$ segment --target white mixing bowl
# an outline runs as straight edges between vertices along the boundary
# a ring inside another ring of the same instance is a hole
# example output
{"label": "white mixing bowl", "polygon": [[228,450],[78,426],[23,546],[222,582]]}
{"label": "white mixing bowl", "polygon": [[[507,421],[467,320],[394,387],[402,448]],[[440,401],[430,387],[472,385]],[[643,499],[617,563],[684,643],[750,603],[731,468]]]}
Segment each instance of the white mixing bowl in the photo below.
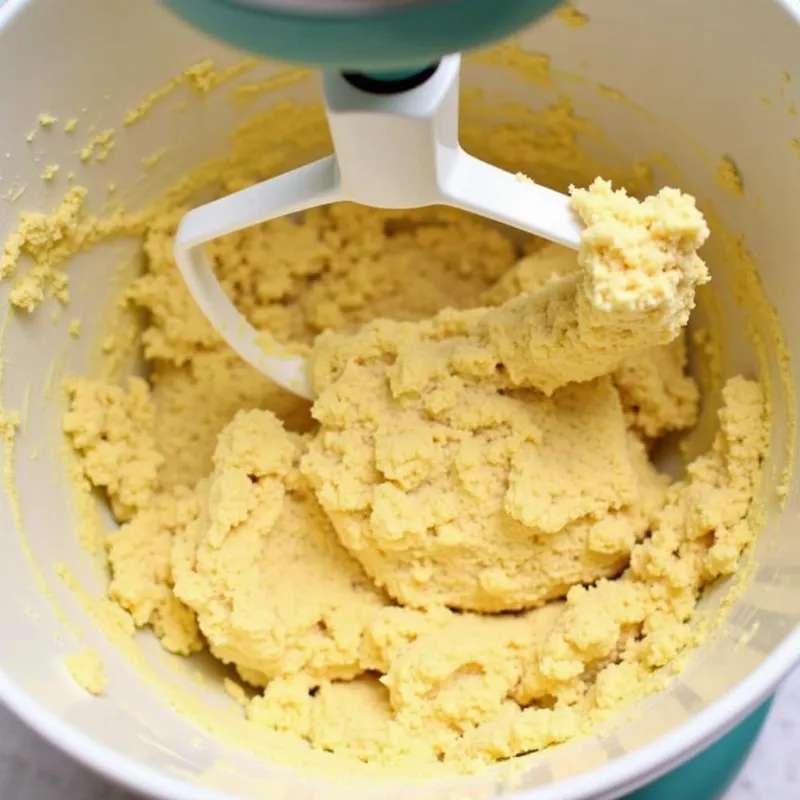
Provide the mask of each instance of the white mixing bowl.
{"label": "white mixing bowl", "polygon": [[[666,772],[726,732],[768,696],[800,656],[800,540],[796,528],[800,506],[794,484],[782,509],[773,490],[785,465],[795,401],[779,390],[776,351],[770,349],[775,387],[772,444],[765,473],[768,519],[756,549],[754,575],[728,612],[722,631],[695,653],[670,689],[646,701],[621,729],[552,749],[534,758],[518,785],[504,784],[495,773],[420,787],[347,788],[305,778],[220,740],[169,705],[160,689],[113,643],[81,597],[102,594],[105,578],[79,543],[73,497],[64,467],[59,392],[48,391],[63,375],[85,372],[116,286],[115,266],[136,251],[135,241],[104,244],[77,258],[71,267],[71,306],[55,322],[48,307],[32,315],[12,315],[5,332],[2,407],[25,411],[13,463],[7,443],[6,466],[18,491],[4,495],[0,509],[0,593],[0,698],[49,741],[113,779],[153,797],[210,800],[224,797],[359,798],[462,798],[508,794],[538,800],[618,797]],[[550,54],[553,64],[623,93],[630,102],[576,81],[570,87],[577,111],[597,123],[628,159],[662,151],[678,169],[684,189],[713,204],[726,227],[741,234],[759,264],[765,290],[785,328],[789,354],[800,358],[800,224],[800,157],[792,142],[800,133],[800,29],[800,3],[743,0],[598,0],[586,4],[590,24],[573,29],[553,19],[522,35],[524,48]],[[65,119],[81,112],[81,125],[119,126],[126,111],[189,64],[210,56],[224,65],[241,57],[184,26],[151,0],[7,0],[0,10],[0,194],[21,198],[0,204],[0,240],[14,229],[21,210],[51,210],[65,190],[67,171],[80,168],[78,137],[45,128],[25,142],[41,111]],[[117,146],[108,161],[82,170],[77,178],[93,198],[103,198],[109,181],[143,199],[154,196],[189,165],[223,149],[226,130],[246,112],[214,94],[177,115],[172,102],[157,104],[145,124],[119,129]],[[223,708],[229,703],[216,689],[176,670],[151,636],[141,634],[132,645],[164,680]],[[90,698],[67,677],[62,656],[87,645],[99,651],[110,677],[107,695]],[[725,371],[754,370],[753,349],[743,336],[745,325],[721,274],[714,273],[728,323],[730,352]],[[739,198],[716,185],[714,164],[725,153],[735,158],[746,187]],[[517,85],[496,70],[472,67],[466,78],[504,89]],[[172,156],[140,182],[142,159],[164,145]],[[714,238],[705,252],[713,268],[728,256],[721,237]],[[275,96],[314,97],[314,81],[302,81]],[[548,90],[524,86],[515,90],[528,104],[540,105]],[[81,589],[76,593],[57,576],[56,563],[66,563]],[[60,178],[51,185],[38,178],[47,162],[61,164]],[[84,321],[81,339],[71,340],[68,322],[78,316]]]}

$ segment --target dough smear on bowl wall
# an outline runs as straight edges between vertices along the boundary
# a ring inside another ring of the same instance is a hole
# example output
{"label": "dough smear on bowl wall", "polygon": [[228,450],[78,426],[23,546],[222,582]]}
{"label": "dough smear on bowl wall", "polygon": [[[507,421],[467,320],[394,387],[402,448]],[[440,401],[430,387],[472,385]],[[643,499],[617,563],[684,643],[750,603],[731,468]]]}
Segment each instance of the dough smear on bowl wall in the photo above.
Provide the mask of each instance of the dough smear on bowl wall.
{"label": "dough smear on bowl wall", "polygon": [[[254,59],[197,60],[135,93],[92,133],[64,107],[44,107],[30,144],[42,148],[44,202],[21,194],[1,258],[11,309],[6,353],[20,364],[18,324],[63,329],[67,367],[51,360],[51,426],[67,444],[75,553],[44,557],[21,480],[21,507],[31,550],[65,609],[82,597],[91,621],[57,662],[81,706],[121,715],[127,682],[166,707],[207,747],[192,779],[229,791],[216,762],[252,750],[253,774],[282,764],[310,777],[372,783],[447,778],[456,786],[540,764],[559,766],[542,785],[584,769],[567,754],[592,752],[585,764],[607,761],[606,735],[633,751],[635,725],[668,728],[687,713],[641,715],[639,703],[675,705],[674,685],[713,699],[695,667],[726,633],[727,611],[750,591],[749,556],[774,539],[778,505],[788,490],[793,400],[785,390],[786,351],[748,253],[724,223],[750,208],[750,173],[742,168],[737,189],[711,196],[717,165],[707,166],[708,182],[671,164],[642,134],[651,123],[627,99],[556,68],[546,58],[505,43],[465,59],[461,140],[469,153],[566,194],[583,230],[577,252],[447,206],[386,211],[340,201],[221,237],[205,248],[223,292],[270,347],[307,358],[315,399],[308,401],[272,383],[233,351],[196,305],[172,254],[180,219],[198,202],[238,191],[330,151],[318,94],[303,71],[267,71]],[[127,241],[141,250],[141,264],[99,302],[86,287],[116,266],[113,248]],[[212,112],[226,118],[214,150],[172,140],[171,125],[199,125]],[[38,468],[26,449],[31,426],[24,402],[3,403],[28,476]],[[620,125],[590,121],[592,101],[633,121],[630,150],[621,147]],[[562,36],[584,36],[592,26],[564,13],[547,24]],[[735,652],[763,639],[733,612]],[[730,331],[716,325],[735,295],[742,304]],[[80,567],[93,536],[102,573]],[[47,155],[64,138],[78,163]],[[679,455],[680,468],[666,470],[664,451]],[[211,711],[183,699],[198,693]],[[738,171],[738,152],[720,154]],[[257,790],[229,784],[244,798]]]}

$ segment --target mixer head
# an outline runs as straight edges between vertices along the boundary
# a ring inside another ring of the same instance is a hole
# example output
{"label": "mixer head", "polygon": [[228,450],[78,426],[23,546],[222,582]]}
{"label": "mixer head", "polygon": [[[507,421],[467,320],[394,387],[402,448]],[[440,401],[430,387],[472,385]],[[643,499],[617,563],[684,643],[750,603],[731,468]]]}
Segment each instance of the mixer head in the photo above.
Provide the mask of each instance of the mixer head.
{"label": "mixer head", "polygon": [[248,51],[274,59],[311,66],[372,73],[397,70],[421,69],[437,62],[444,55],[471,49],[505,38],[546,14],[560,4],[562,0],[163,0],[174,12],[211,36]]}

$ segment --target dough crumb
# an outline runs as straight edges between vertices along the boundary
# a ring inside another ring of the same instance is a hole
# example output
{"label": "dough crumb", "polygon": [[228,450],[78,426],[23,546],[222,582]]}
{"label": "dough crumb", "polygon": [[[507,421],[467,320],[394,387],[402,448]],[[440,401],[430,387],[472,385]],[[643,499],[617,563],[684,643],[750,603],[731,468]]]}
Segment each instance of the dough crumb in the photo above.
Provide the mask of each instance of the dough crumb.
{"label": "dough crumb", "polygon": [[92,138],[80,151],[80,158],[83,163],[88,163],[94,160],[98,162],[105,162],[113,150],[116,143],[114,129],[106,129]]}
{"label": "dough crumb", "polygon": [[41,113],[38,117],[38,122],[40,127],[45,128],[49,128],[55,125],[58,121],[57,117],[56,117],[51,114],[47,113]]}
{"label": "dough crumb", "polygon": [[27,273],[16,278],[10,294],[11,304],[19,309],[30,312],[36,309],[49,294],[62,302],[68,301],[68,278],[62,268],[67,260],[93,240],[98,232],[94,218],[82,215],[87,191],[81,187],[74,187],[68,191],[61,203],[50,215],[39,212],[22,214],[17,230],[6,239],[0,259],[0,279],[15,277],[22,257],[29,257],[34,263]]}
{"label": "dough crumb", "polygon": [[9,203],[13,203],[20,199],[24,194],[27,188],[24,184],[20,186],[16,186],[9,189],[4,196],[4,199],[8,201]]}
{"label": "dough crumb", "polygon": [[716,178],[718,186],[734,196],[739,197],[743,195],[744,191],[744,185],[742,177],[737,165],[731,157],[727,156],[723,156],[717,161]]}
{"label": "dough crumb", "polygon": [[42,171],[41,178],[46,181],[52,181],[56,176],[60,168],[58,164],[47,165]]}
{"label": "dough crumb", "polygon": [[563,5],[554,12],[556,17],[566,26],[572,28],[579,28],[585,26],[589,21],[590,17],[573,6],[569,5]]}
{"label": "dough crumb", "polygon": [[166,153],[166,148],[160,148],[160,149],[142,159],[142,163],[145,168],[151,168],[157,165],[164,157]]}
{"label": "dough crumb", "polygon": [[64,657],[65,666],[73,680],[82,688],[89,693],[96,696],[100,696],[106,693],[108,681],[104,665],[98,653],[90,648],[82,652]]}
{"label": "dough crumb", "polygon": [[227,677],[223,679],[223,688],[226,693],[235,703],[243,708],[247,706],[250,699],[247,693],[240,683]]}

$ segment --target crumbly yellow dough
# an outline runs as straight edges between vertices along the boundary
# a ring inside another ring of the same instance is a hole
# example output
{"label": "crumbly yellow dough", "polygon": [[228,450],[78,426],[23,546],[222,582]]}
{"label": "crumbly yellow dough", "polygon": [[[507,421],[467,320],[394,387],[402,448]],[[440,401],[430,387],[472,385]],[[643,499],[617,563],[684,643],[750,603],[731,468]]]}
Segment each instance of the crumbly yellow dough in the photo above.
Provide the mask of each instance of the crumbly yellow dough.
{"label": "crumbly yellow dough", "polygon": [[[172,240],[182,207],[149,220],[144,238],[146,270],[128,289],[128,303],[147,314],[142,340],[149,376],[118,386],[82,379],[69,384],[70,410],[63,424],[90,481],[105,492],[121,526],[107,537],[112,598],[177,654],[207,650],[239,674],[225,685],[252,723],[338,755],[389,767],[440,764],[463,772],[567,740],[648,691],[654,674],[694,643],[693,612],[704,586],[734,569],[755,532],[748,518],[766,442],[765,402],[759,384],[737,377],[726,384],[715,443],[676,480],[659,473],[650,456],[661,435],[690,428],[698,416],[698,387],[686,373],[685,325],[708,271],[697,253],[709,230],[691,198],[669,188],[639,203],[601,180],[573,192],[573,205],[587,224],[579,254],[537,241],[520,248],[493,225],[451,210],[380,211],[342,204],[311,211],[300,221],[280,220],[216,241],[208,250],[225,290],[253,324],[271,338],[310,352],[318,399],[313,406],[273,386],[232,353],[196,309],[171,258]],[[37,240],[27,233],[16,245],[30,251]]]}
{"label": "crumbly yellow dough", "polygon": [[587,15],[571,5],[562,5],[554,11],[554,17],[558,19],[565,25],[570,28],[580,28],[588,24],[589,18]]}
{"label": "crumbly yellow dough", "polygon": [[40,212],[24,214],[17,229],[6,239],[0,259],[0,280],[15,277],[21,256],[29,256],[35,264],[24,276],[17,277],[9,298],[13,306],[29,312],[35,309],[43,300],[46,292],[65,303],[68,298],[66,274],[58,269],[81,247],[77,240],[83,235],[77,223],[86,195],[86,190],[81,187],[75,187],[68,191],[59,207],[50,216]]}
{"label": "crumbly yellow dough", "polygon": [[[157,449],[153,437],[154,415],[149,395],[149,388],[143,379],[130,377],[125,388],[77,381],[68,383],[66,388],[70,403],[70,411],[64,416],[63,427],[81,458],[86,475],[94,485],[105,489],[116,519],[121,522],[129,521],[137,512],[149,508],[157,485],[158,469],[164,459]],[[118,469],[125,463],[126,469]]]}
{"label": "crumbly yellow dough", "polygon": [[108,682],[104,666],[100,657],[96,651],[89,649],[79,653],[67,656],[64,660],[65,666],[70,675],[76,683],[89,693],[96,696],[104,694],[106,690]]}
{"label": "crumbly yellow dough", "polygon": [[572,259],[574,267],[534,292],[521,294],[495,310],[445,311],[428,322],[412,324],[382,321],[366,326],[357,335],[327,334],[319,338],[312,366],[319,397],[312,411],[322,427],[302,464],[341,541],[376,582],[401,604],[425,608],[437,605],[482,612],[517,611],[564,595],[570,587],[619,573],[634,543],[646,534],[652,512],[660,503],[660,478],[650,465],[640,441],[627,435],[622,404],[610,378],[601,378],[630,353],[676,338],[694,303],[694,287],[708,278],[706,267],[696,254],[708,230],[690,198],[668,190],[640,204],[598,180],[589,191],[576,190],[572,202],[587,223],[578,257],[561,250],[561,259]]}

